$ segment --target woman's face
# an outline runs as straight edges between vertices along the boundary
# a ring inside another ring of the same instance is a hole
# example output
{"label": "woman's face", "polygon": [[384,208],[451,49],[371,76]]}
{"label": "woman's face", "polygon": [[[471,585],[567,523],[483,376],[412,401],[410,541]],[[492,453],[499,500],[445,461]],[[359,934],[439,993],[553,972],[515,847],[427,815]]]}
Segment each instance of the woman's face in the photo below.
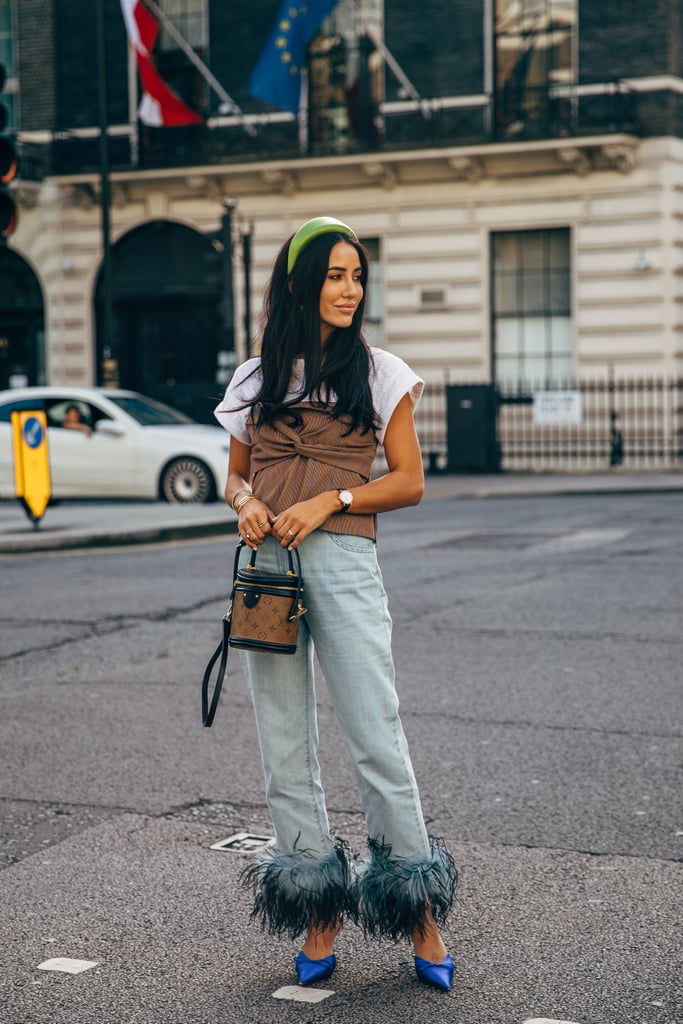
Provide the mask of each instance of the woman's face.
{"label": "woman's face", "polygon": [[358,252],[351,244],[342,241],[335,244],[329,254],[327,275],[321,290],[319,307],[321,327],[321,338],[323,345],[336,327],[346,328],[351,325],[355,312],[363,297],[362,270]]}

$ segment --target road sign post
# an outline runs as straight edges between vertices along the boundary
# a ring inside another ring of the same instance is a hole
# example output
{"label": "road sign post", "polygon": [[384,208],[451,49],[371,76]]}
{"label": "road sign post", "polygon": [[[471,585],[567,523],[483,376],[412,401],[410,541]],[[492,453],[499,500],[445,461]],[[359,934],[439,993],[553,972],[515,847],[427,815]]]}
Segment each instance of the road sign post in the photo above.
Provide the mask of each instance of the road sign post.
{"label": "road sign post", "polygon": [[35,529],[37,529],[51,497],[51,481],[49,460],[46,413],[42,410],[21,410],[11,412],[13,444],[15,490],[16,496],[22,504]]}

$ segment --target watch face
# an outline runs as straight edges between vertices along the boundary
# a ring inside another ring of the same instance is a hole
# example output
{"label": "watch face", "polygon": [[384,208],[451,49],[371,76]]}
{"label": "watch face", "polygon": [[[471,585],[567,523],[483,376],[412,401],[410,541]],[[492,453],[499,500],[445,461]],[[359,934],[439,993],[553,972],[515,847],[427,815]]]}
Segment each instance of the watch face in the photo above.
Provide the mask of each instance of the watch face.
{"label": "watch face", "polygon": [[342,502],[345,506],[349,506],[353,500],[353,496],[351,492],[347,490],[341,490],[339,493],[339,497]]}

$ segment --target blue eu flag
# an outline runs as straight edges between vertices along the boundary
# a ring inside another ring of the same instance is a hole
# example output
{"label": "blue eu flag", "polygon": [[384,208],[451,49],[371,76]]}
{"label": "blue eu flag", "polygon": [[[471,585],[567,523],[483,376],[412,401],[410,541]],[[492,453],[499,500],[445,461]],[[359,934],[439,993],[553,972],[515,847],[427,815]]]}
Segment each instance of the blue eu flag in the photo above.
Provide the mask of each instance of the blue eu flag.
{"label": "blue eu flag", "polygon": [[339,0],[282,0],[276,19],[264,48],[251,76],[249,87],[249,94],[279,108],[298,114],[301,77],[305,70],[306,49],[308,43],[321,23],[335,7]]}

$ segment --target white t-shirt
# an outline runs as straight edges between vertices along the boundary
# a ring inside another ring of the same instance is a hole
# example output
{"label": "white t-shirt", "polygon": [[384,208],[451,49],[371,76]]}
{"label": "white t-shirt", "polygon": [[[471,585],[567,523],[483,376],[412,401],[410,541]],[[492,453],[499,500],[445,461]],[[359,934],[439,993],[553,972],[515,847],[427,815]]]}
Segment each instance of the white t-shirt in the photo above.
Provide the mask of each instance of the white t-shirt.
{"label": "white t-shirt", "polygon": [[[401,358],[374,346],[370,348],[372,359],[370,374],[370,383],[373,405],[379,422],[378,441],[382,445],[387,426],[396,407],[405,394],[409,394],[414,409],[422,394],[424,383]],[[244,409],[239,407],[253,401],[261,386],[262,380],[260,356],[248,360],[237,368],[229,384],[223,399],[213,412],[220,424],[235,438],[245,444],[250,444],[250,436],[247,426],[250,409],[248,404]],[[300,389],[303,372],[303,359],[294,361],[292,381],[287,397],[293,397]],[[301,401],[307,401],[309,396],[302,396]]]}

